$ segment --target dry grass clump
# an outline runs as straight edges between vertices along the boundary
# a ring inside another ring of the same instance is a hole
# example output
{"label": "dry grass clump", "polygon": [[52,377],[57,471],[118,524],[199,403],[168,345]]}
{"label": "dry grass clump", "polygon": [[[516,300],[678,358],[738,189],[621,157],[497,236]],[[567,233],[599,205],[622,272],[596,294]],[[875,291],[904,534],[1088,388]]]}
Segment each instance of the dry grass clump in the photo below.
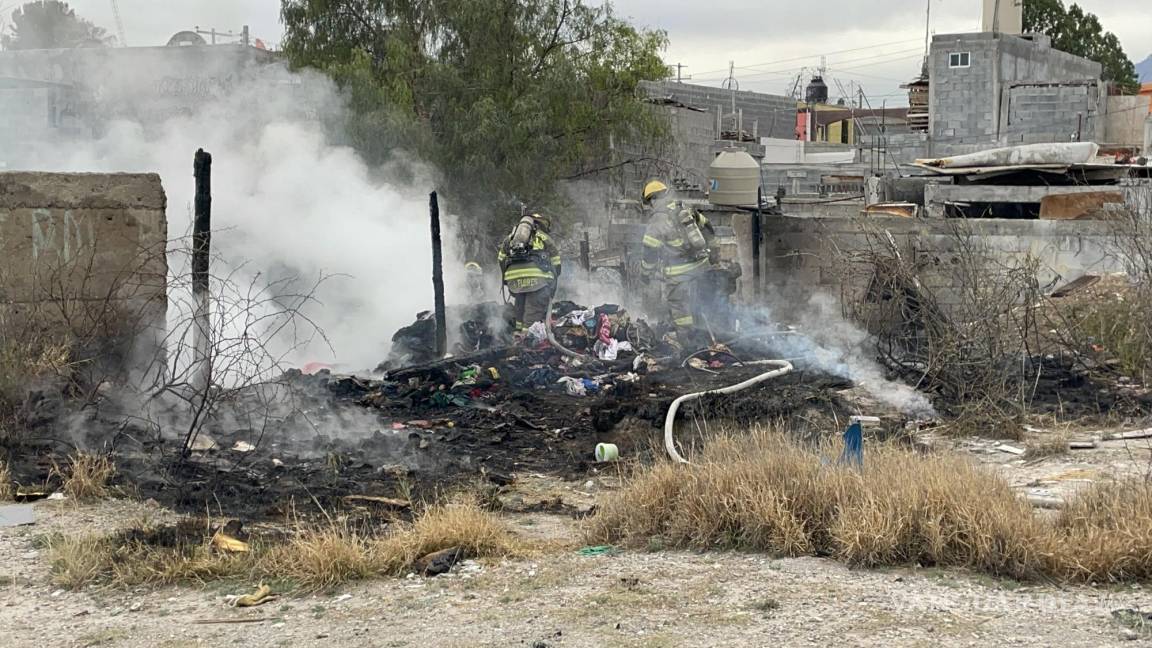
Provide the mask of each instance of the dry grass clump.
{"label": "dry grass clump", "polygon": [[407,572],[418,559],[439,550],[460,547],[463,557],[503,557],[520,553],[522,548],[506,525],[497,516],[470,502],[437,505],[429,508],[410,524],[404,524],[382,536],[353,529],[336,522],[320,528],[302,530],[289,542],[271,549],[262,568],[268,575],[291,580],[305,589],[329,589],[342,583],[383,575],[400,575]]}
{"label": "dry grass clump", "polygon": [[1124,481],[1095,484],[1078,495],[1058,515],[1053,524],[1062,544],[1060,555],[1060,572],[1068,578],[1083,581],[1112,582],[1152,579],[1152,485],[1143,480],[1133,479]]}
{"label": "dry grass clump", "polygon": [[50,560],[53,585],[73,589],[78,588],[86,584],[101,581],[109,571],[111,564],[111,547],[105,538],[94,536],[69,536],[58,535],[47,538],[45,544]]}
{"label": "dry grass clump", "polygon": [[277,577],[290,580],[309,590],[329,589],[339,584],[368,578],[381,572],[378,557],[373,549],[376,539],[339,523],[333,523],[328,526],[316,529],[302,530],[285,544],[272,547],[261,564],[261,570]]}
{"label": "dry grass clump", "polygon": [[109,457],[79,452],[69,457],[69,468],[62,487],[65,494],[72,499],[83,501],[107,497],[109,493],[109,482],[115,474],[115,465]]}
{"label": "dry grass clump", "polygon": [[825,555],[863,566],[912,564],[963,567],[998,576],[1026,579],[1049,577],[1084,581],[1147,578],[1152,572],[1152,488],[1130,484],[1092,491],[1075,501],[1054,523],[1040,518],[1002,479],[961,456],[925,456],[893,446],[870,446],[863,471],[849,469],[820,458],[837,456],[833,448],[803,449],[775,430],[757,430],[742,438],[725,437],[708,445],[692,465],[659,464],[636,475],[618,496],[608,501],[588,525],[589,542],[643,545],[658,536],[665,546],[700,549],[721,548],[764,551],[785,555]]}
{"label": "dry grass clump", "polygon": [[1029,438],[1027,441],[1027,447],[1025,457],[1029,459],[1039,459],[1065,455],[1070,453],[1070,435],[1066,433],[1057,433],[1038,438]]}
{"label": "dry grass clump", "polygon": [[384,535],[356,529],[335,520],[321,527],[303,528],[283,543],[270,546],[252,545],[249,552],[234,554],[213,550],[209,525],[192,521],[179,524],[175,530],[139,530],[111,537],[59,536],[47,540],[55,585],[74,588],[90,583],[123,587],[147,584],[203,583],[216,580],[245,579],[254,582],[291,582],[303,590],[324,590],[352,581],[405,573],[418,558],[442,549],[461,547],[463,557],[503,557],[523,551],[509,529],[494,515],[470,503],[433,506],[410,524],[405,524]]}
{"label": "dry grass clump", "polygon": [[49,338],[40,331],[18,327],[9,322],[0,322],[0,328],[6,334],[0,341],[0,444],[23,441],[25,431],[22,410],[30,385],[36,385],[51,377],[67,378],[70,371],[72,348],[68,343]]}
{"label": "dry grass clump", "polygon": [[415,520],[413,524],[383,538],[376,548],[381,555],[383,569],[388,573],[399,574],[408,569],[417,559],[434,552],[458,546],[467,558],[488,557],[502,558],[522,553],[524,548],[501,519],[494,514],[481,508],[471,501],[438,505],[430,508]]}
{"label": "dry grass clump", "polygon": [[16,493],[16,489],[7,462],[0,461],[0,502],[12,501],[15,497]]}
{"label": "dry grass clump", "polygon": [[139,529],[112,536],[75,536],[57,535],[47,538],[46,545],[53,574],[53,584],[73,589],[91,583],[127,587],[141,585],[164,585],[182,583],[203,583],[214,580],[245,577],[252,573],[255,564],[244,556],[215,551],[211,546],[207,522],[189,520],[172,527],[157,529]]}

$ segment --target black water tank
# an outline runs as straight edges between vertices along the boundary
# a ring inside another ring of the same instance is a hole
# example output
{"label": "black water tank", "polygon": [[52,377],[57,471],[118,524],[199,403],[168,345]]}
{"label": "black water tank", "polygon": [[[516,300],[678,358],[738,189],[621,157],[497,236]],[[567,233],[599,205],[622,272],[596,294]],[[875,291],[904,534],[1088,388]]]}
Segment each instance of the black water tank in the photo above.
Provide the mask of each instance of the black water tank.
{"label": "black water tank", "polygon": [[806,88],[805,101],[810,104],[821,103],[827,103],[828,99],[828,88],[821,76],[814,76]]}

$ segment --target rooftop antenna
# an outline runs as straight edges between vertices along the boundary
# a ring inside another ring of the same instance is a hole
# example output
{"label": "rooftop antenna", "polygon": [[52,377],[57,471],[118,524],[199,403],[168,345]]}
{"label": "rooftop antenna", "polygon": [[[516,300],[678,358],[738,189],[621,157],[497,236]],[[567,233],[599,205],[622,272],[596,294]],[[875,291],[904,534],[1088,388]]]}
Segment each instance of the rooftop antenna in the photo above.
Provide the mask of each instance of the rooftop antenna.
{"label": "rooftop antenna", "polygon": [[928,76],[928,63],[930,48],[930,34],[931,6],[932,0],[927,0],[925,32],[925,44],[924,57],[922,65],[922,77],[925,78]]}
{"label": "rooftop antenna", "polygon": [[793,82],[791,91],[790,91],[788,96],[794,99],[799,100],[799,87],[802,81],[802,78],[804,74],[804,68],[801,68]]}
{"label": "rooftop antenna", "polygon": [[730,61],[729,71],[729,75],[722,83],[722,88],[726,89],[730,91],[731,109],[731,116],[733,120],[733,130],[738,133],[740,129],[739,118],[736,107],[736,93],[739,88],[739,84],[734,75],[734,61]]}
{"label": "rooftop antenna", "polygon": [[111,5],[121,47],[127,47],[128,45],[120,12],[118,8],[118,4],[117,0],[111,0]]}

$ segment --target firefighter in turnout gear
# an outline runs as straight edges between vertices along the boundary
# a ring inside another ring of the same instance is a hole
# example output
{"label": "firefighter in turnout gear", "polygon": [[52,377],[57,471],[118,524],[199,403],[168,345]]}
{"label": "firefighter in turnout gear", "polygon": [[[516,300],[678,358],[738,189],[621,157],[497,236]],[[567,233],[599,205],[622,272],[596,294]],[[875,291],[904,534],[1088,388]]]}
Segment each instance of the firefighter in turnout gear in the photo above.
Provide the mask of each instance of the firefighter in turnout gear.
{"label": "firefighter in turnout gear", "polygon": [[716,232],[705,216],[671,198],[667,185],[660,181],[654,180],[646,184],[643,190],[643,205],[652,212],[643,239],[642,269],[646,278],[651,278],[659,272],[664,283],[665,299],[679,341],[683,344],[694,343],[699,324],[694,314],[702,279],[710,269],[712,260],[712,243]]}
{"label": "firefighter in turnout gear", "polygon": [[551,228],[551,219],[546,215],[534,213],[523,217],[499,248],[498,259],[503,275],[504,284],[515,299],[516,327],[521,330],[538,321],[545,321],[561,270],[561,260],[559,252],[548,233]]}

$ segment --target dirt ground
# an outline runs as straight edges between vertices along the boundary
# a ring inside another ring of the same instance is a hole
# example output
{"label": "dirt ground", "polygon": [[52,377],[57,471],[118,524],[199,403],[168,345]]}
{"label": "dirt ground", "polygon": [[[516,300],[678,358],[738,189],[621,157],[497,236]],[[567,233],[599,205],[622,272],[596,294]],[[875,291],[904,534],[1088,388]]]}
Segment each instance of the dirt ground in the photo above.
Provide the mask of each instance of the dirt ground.
{"label": "dirt ground", "polygon": [[[438,578],[381,579],[318,595],[289,596],[257,608],[231,609],[224,601],[238,586],[173,587],[160,589],[60,591],[49,584],[49,566],[35,539],[45,534],[81,528],[89,532],[172,518],[172,514],[137,502],[117,501],[81,506],[62,501],[35,503],[36,525],[0,530],[0,627],[5,628],[4,646],[453,646],[716,646],[789,645],[916,646],[941,645],[990,646],[1101,646],[1127,644],[1134,634],[1111,621],[1110,611],[1120,608],[1152,608],[1152,593],[1140,586],[1090,588],[1026,585],[941,570],[852,570],[828,559],[783,559],[735,553],[634,552],[585,557],[572,548],[534,558],[488,563],[467,562]],[[575,538],[578,524],[567,516],[537,513],[508,516],[510,524],[528,538]]]}

